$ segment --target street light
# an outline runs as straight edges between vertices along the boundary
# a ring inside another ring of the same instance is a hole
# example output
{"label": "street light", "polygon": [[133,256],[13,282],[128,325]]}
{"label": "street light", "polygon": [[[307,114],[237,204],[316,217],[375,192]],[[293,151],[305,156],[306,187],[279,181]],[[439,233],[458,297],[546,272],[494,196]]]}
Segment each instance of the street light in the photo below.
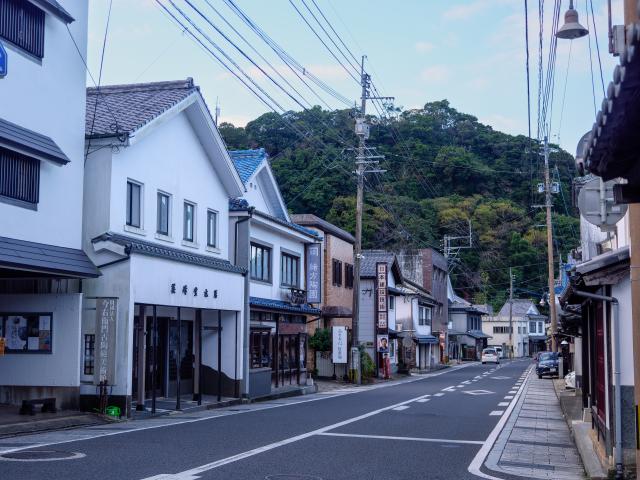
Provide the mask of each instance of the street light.
{"label": "street light", "polygon": [[565,23],[556,33],[557,38],[568,39],[570,40],[583,37],[589,34],[588,30],[579,23],[578,12],[574,9],[573,0],[570,0],[569,8],[565,14]]}
{"label": "street light", "polygon": [[562,341],[561,344],[562,346],[566,346],[570,344],[569,343],[566,339]]}

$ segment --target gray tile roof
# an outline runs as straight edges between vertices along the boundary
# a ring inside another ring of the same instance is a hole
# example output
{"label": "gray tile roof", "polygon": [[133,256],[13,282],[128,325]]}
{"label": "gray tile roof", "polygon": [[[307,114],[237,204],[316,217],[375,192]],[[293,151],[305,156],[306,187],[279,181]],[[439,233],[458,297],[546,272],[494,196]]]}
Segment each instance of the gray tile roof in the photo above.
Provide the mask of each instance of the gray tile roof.
{"label": "gray tile roof", "polygon": [[40,159],[45,159],[61,165],[68,163],[69,159],[55,142],[49,137],[41,134],[0,118],[0,145],[12,150],[18,151],[29,156],[33,156]]}
{"label": "gray tile roof", "polygon": [[185,80],[133,84],[102,86],[99,90],[95,87],[87,87],[87,95],[85,125],[85,134],[87,138],[96,138],[130,134],[142,127],[198,90],[198,86],[194,86],[192,77]]}
{"label": "gray tile roof", "polygon": [[[530,307],[533,306],[536,314],[537,314],[537,309],[531,300],[527,299],[514,299],[513,301],[512,316],[517,317],[522,317],[526,315]],[[497,316],[505,317],[509,317],[509,300],[503,306]]]}
{"label": "gray tile roof", "polygon": [[263,160],[267,159],[267,155],[263,147],[258,149],[244,150],[230,150],[229,154],[234,163],[235,166],[243,183],[246,183],[261,164]]}
{"label": "gray tile roof", "polygon": [[300,225],[311,227],[315,227],[324,232],[328,233],[349,243],[354,244],[356,239],[348,232],[313,214],[293,214],[291,217],[292,221]]}
{"label": "gray tile roof", "polygon": [[382,250],[362,250],[362,257],[360,268],[360,278],[374,278],[376,273],[376,263],[385,262],[389,265],[391,273],[395,275],[396,283],[402,282],[402,275],[395,253]]}
{"label": "gray tile roof", "polygon": [[285,311],[295,313],[320,315],[322,310],[312,307],[307,304],[295,305],[285,301],[255,297],[251,296],[250,299],[250,306],[255,307],[275,310],[278,311]]}
{"label": "gray tile roof", "polygon": [[124,246],[127,254],[136,253],[143,255],[159,257],[183,263],[186,263],[229,272],[242,274],[246,272],[246,269],[232,264],[229,261],[206,255],[196,254],[187,251],[158,244],[111,232],[108,232],[92,239],[93,243],[100,241],[110,241],[120,245]]}
{"label": "gray tile roof", "polygon": [[100,273],[96,267],[82,250],[38,243],[4,237],[0,237],[0,269],[19,270],[44,274],[64,278],[83,278],[98,277]]}

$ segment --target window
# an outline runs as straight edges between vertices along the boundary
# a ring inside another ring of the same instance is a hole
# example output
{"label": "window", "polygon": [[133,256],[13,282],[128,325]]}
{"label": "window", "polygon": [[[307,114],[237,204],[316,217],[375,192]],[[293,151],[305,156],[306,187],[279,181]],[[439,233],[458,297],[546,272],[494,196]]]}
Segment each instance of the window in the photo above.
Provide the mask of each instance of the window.
{"label": "window", "polygon": [[351,289],[353,288],[354,278],[354,266],[351,264],[345,264],[345,287]]}
{"label": "window", "polygon": [[40,161],[18,153],[0,147],[0,196],[30,204],[34,206],[39,202],[39,189]]}
{"label": "window", "polygon": [[294,256],[286,253],[281,253],[281,285],[286,286],[295,287],[299,287],[299,267],[300,261],[299,257]]}
{"label": "window", "polygon": [[95,338],[95,334],[84,334],[84,366],[83,370],[85,375],[94,375],[94,368]]}
{"label": "window", "polygon": [[337,286],[341,286],[342,284],[342,262],[338,260],[332,259],[332,281],[333,285]]}
{"label": "window", "polygon": [[389,298],[389,310],[394,310],[395,306],[395,296],[389,295],[388,300]]}
{"label": "window", "polygon": [[207,246],[212,247],[217,247],[217,220],[218,216],[217,212],[208,209],[207,214]]}
{"label": "window", "polygon": [[530,333],[534,334],[537,332],[537,328],[536,323],[537,322],[531,321],[529,323],[529,329]]}
{"label": "window", "polygon": [[509,332],[509,327],[505,326],[494,326],[493,329],[493,333],[496,334],[508,334]]}
{"label": "window", "polygon": [[418,309],[418,324],[422,326],[431,325],[432,309],[424,306],[419,306]]}
{"label": "window", "polygon": [[169,236],[170,210],[170,195],[158,191],[157,198],[157,233],[162,235]]}
{"label": "window", "polygon": [[251,368],[259,368],[271,366],[272,361],[271,346],[271,341],[270,330],[256,330],[252,329],[250,339],[251,364]]}
{"label": "window", "polygon": [[23,353],[27,354],[42,353],[52,353],[52,313],[22,313],[0,314],[0,337],[5,337],[5,353]]}
{"label": "window", "polygon": [[538,322],[538,328],[537,332],[540,334],[544,333],[543,322]]}
{"label": "window", "polygon": [[141,228],[141,206],[142,188],[141,184],[128,180],[127,183],[126,216],[126,225],[138,228]]}
{"label": "window", "polygon": [[32,3],[21,0],[2,0],[0,3],[0,36],[9,42],[40,59],[43,59],[44,51],[45,12],[32,4]]}
{"label": "window", "polygon": [[195,242],[195,204],[188,202],[184,202],[183,215],[183,240],[190,242]]}
{"label": "window", "polygon": [[252,279],[267,282],[271,282],[271,249],[261,245],[252,243],[251,246],[250,271],[250,275]]}

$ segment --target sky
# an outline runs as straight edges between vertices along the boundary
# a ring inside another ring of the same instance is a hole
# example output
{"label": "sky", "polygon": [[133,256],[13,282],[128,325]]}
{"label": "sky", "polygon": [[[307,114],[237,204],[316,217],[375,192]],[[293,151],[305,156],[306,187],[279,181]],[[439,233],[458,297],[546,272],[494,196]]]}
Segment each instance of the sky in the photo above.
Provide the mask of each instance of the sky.
{"label": "sky", "polygon": [[[422,107],[426,102],[447,99],[456,110],[476,116],[480,121],[506,133],[528,135],[524,0],[314,0],[356,58],[366,54],[365,68],[382,95],[395,97],[395,105],[406,109]],[[112,0],[101,79],[102,85],[173,80],[193,77],[213,112],[217,101],[220,106],[220,120],[242,126],[269,109],[175,24],[154,0]],[[604,97],[596,43],[597,37],[605,87],[610,82],[617,59],[608,53],[606,0],[575,0],[581,23],[589,29],[591,35],[574,41],[558,40],[553,101],[550,113],[550,140],[573,154],[581,136],[590,130],[595,119],[594,100],[598,110]],[[292,5],[297,7],[321,36],[322,32],[301,0],[235,0],[238,6],[295,60],[343,96],[354,101],[360,96],[360,86],[329,52],[300,17]],[[250,48],[255,49],[312,104],[319,103],[314,93],[304,87],[280,59],[232,13],[223,0],[188,0],[230,37],[266,71],[268,66]],[[173,0],[195,23],[285,109],[302,109],[231,46],[183,0]],[[98,81],[110,0],[90,0],[88,62],[93,78]],[[533,138],[537,135],[539,27],[537,1],[528,0],[531,124]],[[543,60],[546,73],[554,1],[547,0],[543,19]],[[613,0],[613,24],[622,23],[622,0]],[[248,40],[250,47],[242,42],[213,10],[212,6]],[[344,108],[343,104],[325,95],[324,100],[333,108]],[[312,0],[304,0],[317,17],[322,20]],[[562,0],[560,23],[569,0]],[[325,39],[334,53],[346,64],[334,46]],[[171,9],[170,0],[159,0]],[[591,16],[590,1],[596,17]]]}

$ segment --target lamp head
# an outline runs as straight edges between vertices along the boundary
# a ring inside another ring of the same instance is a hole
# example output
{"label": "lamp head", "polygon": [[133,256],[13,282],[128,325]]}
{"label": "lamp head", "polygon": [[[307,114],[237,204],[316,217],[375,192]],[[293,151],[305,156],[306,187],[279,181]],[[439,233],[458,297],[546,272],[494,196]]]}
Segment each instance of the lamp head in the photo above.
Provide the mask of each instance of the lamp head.
{"label": "lamp head", "polygon": [[570,40],[583,37],[589,34],[587,29],[579,23],[578,12],[573,7],[573,1],[571,1],[568,9],[565,14],[565,23],[556,33],[557,38],[568,39]]}

